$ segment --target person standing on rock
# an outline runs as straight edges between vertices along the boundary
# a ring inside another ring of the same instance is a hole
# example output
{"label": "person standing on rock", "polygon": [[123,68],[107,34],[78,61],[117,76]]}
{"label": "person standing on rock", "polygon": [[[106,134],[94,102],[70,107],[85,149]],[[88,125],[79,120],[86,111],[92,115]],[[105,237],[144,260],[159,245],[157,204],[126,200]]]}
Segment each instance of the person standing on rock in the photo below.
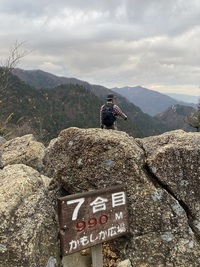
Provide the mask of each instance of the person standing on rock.
{"label": "person standing on rock", "polygon": [[116,123],[117,116],[119,116],[123,118],[125,120],[127,120],[127,116],[122,111],[115,103],[114,105],[114,100],[115,98],[113,94],[108,94],[107,99],[107,103],[101,106],[100,113],[100,125],[102,129],[110,129],[117,130]]}

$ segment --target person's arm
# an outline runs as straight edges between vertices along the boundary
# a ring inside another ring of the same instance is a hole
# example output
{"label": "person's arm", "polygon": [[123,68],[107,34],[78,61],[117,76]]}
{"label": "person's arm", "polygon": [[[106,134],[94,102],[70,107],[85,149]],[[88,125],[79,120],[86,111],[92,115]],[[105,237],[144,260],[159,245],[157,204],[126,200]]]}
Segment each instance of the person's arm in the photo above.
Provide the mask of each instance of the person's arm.
{"label": "person's arm", "polygon": [[123,119],[127,120],[127,115],[124,113],[122,111],[117,105],[114,105],[113,109],[115,114],[122,117]]}
{"label": "person's arm", "polygon": [[104,105],[102,105],[100,111],[100,126],[103,130],[102,116],[102,112]]}

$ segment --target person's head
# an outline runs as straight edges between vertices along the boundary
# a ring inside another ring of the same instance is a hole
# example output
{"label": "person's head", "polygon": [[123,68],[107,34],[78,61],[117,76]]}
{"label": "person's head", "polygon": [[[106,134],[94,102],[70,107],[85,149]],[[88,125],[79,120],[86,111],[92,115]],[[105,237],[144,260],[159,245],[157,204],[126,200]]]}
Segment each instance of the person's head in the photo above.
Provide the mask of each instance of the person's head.
{"label": "person's head", "polygon": [[114,94],[108,94],[107,97],[107,101],[112,102],[113,102],[115,98]]}

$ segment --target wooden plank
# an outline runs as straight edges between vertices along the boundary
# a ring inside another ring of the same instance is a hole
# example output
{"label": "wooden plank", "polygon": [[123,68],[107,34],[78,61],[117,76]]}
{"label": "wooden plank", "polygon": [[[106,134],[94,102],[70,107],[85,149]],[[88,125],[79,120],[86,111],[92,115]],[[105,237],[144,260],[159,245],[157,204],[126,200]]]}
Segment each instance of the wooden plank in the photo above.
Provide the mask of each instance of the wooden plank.
{"label": "wooden plank", "polygon": [[102,244],[97,244],[99,245],[96,245],[92,247],[91,246],[92,260],[92,266],[95,267],[103,267],[103,257],[102,248]]}

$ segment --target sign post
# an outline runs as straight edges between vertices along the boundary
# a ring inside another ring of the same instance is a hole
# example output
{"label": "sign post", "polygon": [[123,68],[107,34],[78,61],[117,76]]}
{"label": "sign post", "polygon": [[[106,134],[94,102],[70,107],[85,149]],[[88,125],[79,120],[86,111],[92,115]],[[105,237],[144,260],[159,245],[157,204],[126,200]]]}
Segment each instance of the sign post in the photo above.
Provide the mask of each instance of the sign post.
{"label": "sign post", "polygon": [[[96,259],[93,263],[94,267],[100,267],[100,260],[103,265],[102,252],[102,243],[115,238],[125,235],[129,231],[127,202],[126,187],[122,185],[102,189],[58,198],[58,214],[60,230],[60,236],[61,252],[62,256],[65,256],[89,247],[92,247],[92,257]],[[98,262],[98,266],[94,265],[95,261]],[[101,260],[100,257],[100,249],[101,251]]]}
{"label": "sign post", "polygon": [[92,247],[91,246],[92,260],[92,266],[95,267],[103,267],[103,260],[102,247],[102,243],[97,245],[96,245]]}

